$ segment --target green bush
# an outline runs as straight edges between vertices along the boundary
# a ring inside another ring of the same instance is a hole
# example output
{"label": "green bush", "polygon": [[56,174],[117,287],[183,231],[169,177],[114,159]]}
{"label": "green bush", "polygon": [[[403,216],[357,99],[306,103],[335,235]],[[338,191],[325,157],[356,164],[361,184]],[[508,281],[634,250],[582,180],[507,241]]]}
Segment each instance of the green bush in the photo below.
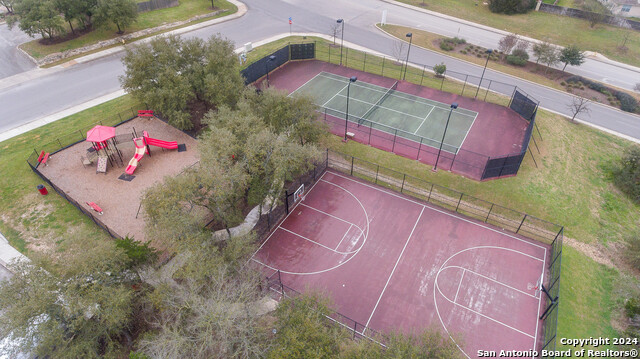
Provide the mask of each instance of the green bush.
{"label": "green bush", "polygon": [[638,104],[636,99],[630,95],[624,92],[618,91],[615,92],[615,97],[619,100],[620,104],[620,109],[624,111],[631,112],[635,112],[636,108],[637,108]]}
{"label": "green bush", "polygon": [[515,49],[511,54],[512,56],[516,56],[526,60],[530,59],[529,58],[529,54],[524,50],[519,49]]}
{"label": "green bush", "polygon": [[124,250],[131,262],[131,266],[134,267],[154,261],[157,257],[157,251],[153,248],[149,247],[148,243],[140,243],[136,241],[128,236],[124,237],[126,238],[120,239],[115,239],[116,246]]}
{"label": "green bush", "polygon": [[455,37],[450,40],[456,44],[466,44],[466,40],[462,38]]}
{"label": "green bush", "polygon": [[[614,182],[618,188],[619,188],[628,195],[636,202],[640,204],[640,146],[633,146],[626,150],[620,162],[614,172]],[[640,238],[636,237],[638,244],[638,248],[640,248]],[[640,265],[640,249],[638,250],[639,256],[638,262]]]}
{"label": "green bush", "polygon": [[433,69],[437,77],[442,77],[446,71],[446,65],[443,63],[441,63],[434,66]]}
{"label": "green bush", "polygon": [[440,47],[442,50],[449,51],[453,50],[454,47],[450,42],[443,40],[440,43]]}
{"label": "green bush", "polygon": [[513,55],[509,55],[506,59],[507,63],[517,66],[524,66],[527,64],[527,60],[523,58]]}

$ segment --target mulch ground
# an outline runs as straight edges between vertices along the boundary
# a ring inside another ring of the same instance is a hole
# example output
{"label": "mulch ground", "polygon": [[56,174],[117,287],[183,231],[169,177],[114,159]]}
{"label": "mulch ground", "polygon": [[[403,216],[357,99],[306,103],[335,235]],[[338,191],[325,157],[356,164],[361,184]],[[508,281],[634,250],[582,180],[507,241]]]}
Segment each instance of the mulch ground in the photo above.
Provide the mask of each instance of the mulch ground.
{"label": "mulch ground", "polygon": [[81,158],[92,145],[88,142],[79,143],[55,154],[48,160],[48,166],[40,166],[39,170],[72,199],[90,209],[86,202],[94,202],[103,209],[104,214],[97,217],[114,232],[121,236],[129,235],[140,241],[150,241],[144,234],[144,217],[142,209],[136,219],[143,193],[146,189],[159,182],[166,176],[175,176],[199,160],[198,144],[195,139],[175,128],[155,118],[138,118],[116,127],[116,136],[132,133],[134,129],[140,137],[143,131],[148,131],[150,137],[167,141],[176,141],[180,144],[186,144],[187,151],[167,150],[157,147],[151,146],[151,155],[144,156],[134,174],[135,178],[130,181],[124,181],[117,178],[123,174],[128,163],[134,153],[133,141],[117,145],[123,155],[123,166],[108,164],[107,174],[97,173],[95,163],[84,167]]}

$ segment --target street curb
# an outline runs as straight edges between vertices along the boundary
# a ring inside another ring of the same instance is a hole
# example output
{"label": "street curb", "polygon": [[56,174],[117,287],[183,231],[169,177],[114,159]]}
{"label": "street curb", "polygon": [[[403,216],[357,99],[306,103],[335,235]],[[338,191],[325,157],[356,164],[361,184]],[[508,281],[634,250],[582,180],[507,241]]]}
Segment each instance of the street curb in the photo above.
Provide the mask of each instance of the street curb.
{"label": "street curb", "polygon": [[[236,6],[238,10],[233,14],[177,29],[150,36],[146,38],[135,41],[127,45],[115,46],[111,48],[70,60],[61,64],[47,68],[37,67],[35,69],[4,78],[0,80],[0,90],[21,84],[27,81],[57,72],[61,70],[77,64],[84,63],[120,52],[125,50],[128,45],[146,43],[156,37],[172,34],[182,34],[199,29],[239,18],[245,15],[248,10],[247,6],[243,3],[237,0],[226,0]],[[34,63],[38,64],[32,57],[18,46],[18,49],[28,56]]]}
{"label": "street curb", "polygon": [[[393,0],[381,0],[381,1],[394,5],[421,12],[438,17],[481,29],[502,35],[507,35],[511,33],[507,31],[494,28],[466,20],[457,18],[452,16],[428,10],[412,5]],[[603,63],[640,73],[640,68],[632,65],[626,64],[609,59],[605,56],[596,52],[588,51],[584,51],[588,53],[590,59]],[[543,41],[524,36],[518,35],[520,38],[532,43],[543,43]],[[563,48],[564,46],[554,45],[559,48]]]}
{"label": "street curb", "polygon": [[[503,72],[489,67],[490,70],[501,74],[508,77],[529,83],[536,86],[541,86],[545,88],[559,93],[576,97],[576,95],[550,87],[546,85],[535,82],[509,74]],[[432,52],[449,58],[467,63],[471,65],[482,67],[483,66],[465,60],[454,57],[445,53],[438,52],[434,50],[428,49],[416,44],[412,44],[412,46],[418,47],[426,51]],[[608,104],[604,104],[599,102],[593,102],[603,106],[604,106],[621,113],[627,114],[639,117],[640,120],[640,116],[634,113],[622,111],[621,109],[612,106]],[[375,27],[386,35],[394,39],[402,41],[406,43],[408,41],[394,36],[382,29],[376,24]],[[407,27],[407,26],[388,23],[388,25],[399,26]],[[627,135],[620,134],[620,137],[623,137]],[[548,110],[544,106],[543,109]],[[415,30],[424,31],[419,29]],[[633,140],[636,141],[640,141],[640,140]]]}

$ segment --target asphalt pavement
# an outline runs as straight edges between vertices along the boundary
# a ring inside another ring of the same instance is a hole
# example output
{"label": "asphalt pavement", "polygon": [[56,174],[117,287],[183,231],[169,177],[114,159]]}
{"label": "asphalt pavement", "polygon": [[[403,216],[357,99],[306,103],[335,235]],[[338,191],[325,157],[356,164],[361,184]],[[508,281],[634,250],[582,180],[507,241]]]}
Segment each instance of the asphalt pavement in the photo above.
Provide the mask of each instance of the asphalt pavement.
{"label": "asphalt pavement", "polygon": [[16,47],[20,44],[31,40],[33,39],[18,29],[16,25],[11,31],[5,23],[0,23],[0,79],[22,72],[31,70],[37,66],[30,58]]}
{"label": "asphalt pavement", "polygon": [[[388,10],[388,22],[418,26],[431,32],[440,27],[440,32],[449,31],[439,17],[404,7],[376,0],[360,0],[356,2],[345,0],[328,0],[320,2],[297,0],[245,0],[249,12],[240,18],[189,32],[182,36],[204,38],[219,33],[233,41],[238,47],[249,41],[256,41],[289,31],[288,17],[293,17],[293,32],[314,32],[327,34],[337,18],[345,18],[345,40],[391,56],[395,40],[375,28],[374,24],[380,22],[382,10]],[[20,125],[120,90],[118,78],[123,72],[120,52],[64,68],[60,66],[52,69],[29,71],[0,81],[0,123],[0,133]],[[640,117],[607,106],[593,103],[590,114],[578,115],[579,119],[629,138],[640,139]],[[541,102],[541,107],[561,114],[570,115],[567,105],[571,103],[571,95],[488,69],[485,78],[515,85],[523,89]],[[482,67],[438,53],[416,48],[411,49],[411,62],[431,65],[444,62],[448,69],[478,76],[482,73]],[[460,28],[460,35],[479,33],[478,45],[492,47],[491,41],[496,41],[502,36],[490,31],[485,34],[478,27],[466,25]],[[640,78],[626,74],[625,80]],[[454,32],[445,35],[456,35],[458,26]]]}

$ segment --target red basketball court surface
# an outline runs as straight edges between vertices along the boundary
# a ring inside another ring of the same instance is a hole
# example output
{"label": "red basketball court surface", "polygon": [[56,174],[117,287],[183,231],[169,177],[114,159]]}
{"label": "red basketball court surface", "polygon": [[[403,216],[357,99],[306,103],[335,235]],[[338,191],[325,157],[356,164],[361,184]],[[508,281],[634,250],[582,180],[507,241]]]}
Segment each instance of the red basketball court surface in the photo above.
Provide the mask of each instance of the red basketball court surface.
{"label": "red basketball court surface", "polygon": [[252,258],[269,276],[279,269],[283,283],[299,291],[311,289],[321,290],[332,298],[335,310],[376,331],[385,333],[394,330],[416,332],[429,327],[436,327],[456,338],[456,343],[467,357],[476,357],[478,350],[536,350],[542,329],[538,318],[543,305],[536,287],[544,272],[548,246],[436,207],[424,204],[396,192],[329,170],[310,188],[278,227],[272,232]]}

